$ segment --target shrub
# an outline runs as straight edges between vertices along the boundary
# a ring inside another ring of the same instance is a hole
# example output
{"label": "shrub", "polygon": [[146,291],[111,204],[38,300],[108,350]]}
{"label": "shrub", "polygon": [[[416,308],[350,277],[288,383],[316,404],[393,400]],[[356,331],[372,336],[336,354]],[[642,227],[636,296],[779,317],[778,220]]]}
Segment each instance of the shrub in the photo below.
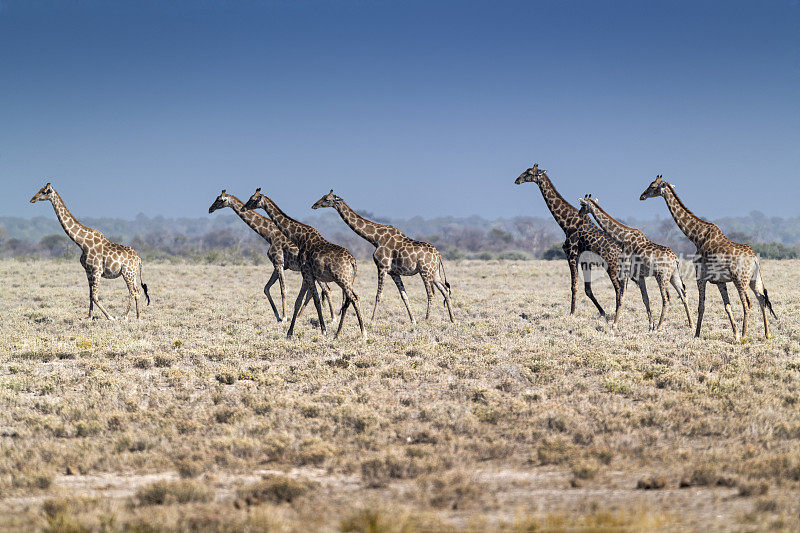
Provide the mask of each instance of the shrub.
{"label": "shrub", "polygon": [[547,250],[542,253],[542,259],[547,260],[551,260],[566,259],[566,255],[564,252],[561,244],[556,243],[550,246]]}
{"label": "shrub", "polygon": [[154,482],[139,489],[136,494],[137,499],[141,505],[167,505],[177,503],[202,502],[207,502],[213,499],[213,492],[208,488],[195,481],[190,480],[172,481],[167,480]]}
{"label": "shrub", "polygon": [[773,241],[768,243],[755,243],[750,245],[758,256],[765,259],[776,259],[780,260],[787,259],[795,259],[800,257],[800,253],[796,247],[791,247],[787,246],[782,243]]}
{"label": "shrub", "polygon": [[259,481],[241,488],[237,489],[237,496],[249,505],[257,505],[264,502],[279,503],[290,503],[307,492],[312,488],[312,483],[281,475],[266,475]]}
{"label": "shrub", "polygon": [[650,490],[654,490],[661,489],[665,487],[667,482],[663,476],[656,476],[651,475],[641,478],[637,483],[637,489]]}

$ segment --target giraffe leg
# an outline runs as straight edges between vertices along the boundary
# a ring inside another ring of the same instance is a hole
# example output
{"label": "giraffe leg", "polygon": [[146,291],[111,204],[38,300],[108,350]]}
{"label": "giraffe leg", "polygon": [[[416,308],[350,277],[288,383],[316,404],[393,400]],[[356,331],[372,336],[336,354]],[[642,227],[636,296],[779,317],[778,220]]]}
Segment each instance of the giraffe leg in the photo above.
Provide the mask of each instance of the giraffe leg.
{"label": "giraffe leg", "polygon": [[698,310],[697,323],[695,333],[695,338],[700,337],[702,323],[704,312],[705,303],[706,283],[705,279],[697,279],[698,293]]}
{"label": "giraffe leg", "polygon": [[333,320],[335,316],[334,314],[333,307],[331,299],[331,295],[329,286],[325,283],[320,282],[319,285],[321,293],[321,296],[323,304],[327,301],[329,311],[331,320]]}
{"label": "giraffe leg", "polygon": [[139,295],[138,290],[137,288],[135,295],[135,300],[136,317],[138,321],[140,318],[140,314]]}
{"label": "giraffe leg", "polygon": [[578,282],[578,275],[577,256],[574,258],[570,258],[568,262],[570,270],[571,280],[571,294],[570,315],[574,315],[576,308],[576,301]]}
{"label": "giraffe leg", "polygon": [[110,315],[99,301],[98,297],[99,293],[99,285],[101,277],[101,272],[97,271],[92,273],[92,288],[90,292],[92,299],[93,303],[98,307],[107,319],[112,320],[116,319]]}
{"label": "giraffe leg", "polygon": [[89,303],[88,318],[91,319],[93,318],[93,313],[94,299],[93,295],[94,289],[94,277],[91,271],[87,271],[87,277],[89,288]]}
{"label": "giraffe leg", "polygon": [[735,342],[740,342],[740,337],[739,332],[735,322],[728,293],[726,283],[719,282],[717,285],[724,304],[725,310],[731,324],[734,335]]}
{"label": "giraffe leg", "polygon": [[385,275],[388,270],[379,267],[377,271],[377,289],[375,302],[373,311],[371,319],[371,322],[374,322],[383,287]]}
{"label": "giraffe leg", "polygon": [[297,316],[298,321],[302,316],[306,308],[307,304],[311,301],[312,297],[312,295],[310,291],[306,291],[304,300]]}
{"label": "giraffe leg", "polygon": [[339,339],[343,326],[343,324],[347,310],[351,302],[349,298],[346,294],[346,291],[343,290],[343,303],[340,314],[340,321],[335,334],[334,338]]}
{"label": "giraffe leg", "polygon": [[88,265],[87,260],[87,256],[83,252],[80,258],[80,263],[84,269],[86,274],[89,288],[89,303],[88,318],[91,319],[93,318],[93,288],[94,284],[93,277],[93,272],[92,268]]}
{"label": "giraffe leg", "polygon": [[311,292],[316,310],[317,310],[318,318],[322,335],[326,335],[326,328],[319,293],[317,289],[316,283],[313,277],[309,274],[305,274],[303,275],[309,279],[306,282]]}
{"label": "giraffe leg", "polygon": [[293,315],[289,329],[287,333],[287,338],[291,338],[293,334],[294,327],[297,319],[299,315],[300,308],[303,303],[303,299],[307,292],[307,286],[305,280],[303,280],[300,291],[298,294],[296,301]]}
{"label": "giraffe leg", "polygon": [[676,267],[671,276],[670,281],[677,293],[685,311],[690,329],[693,329],[694,325],[688,306],[688,298],[678,269]]}
{"label": "giraffe leg", "polygon": [[745,339],[747,336],[748,323],[751,305],[746,293],[746,287],[742,280],[737,278],[733,283],[738,292],[743,309],[743,321],[741,338]]}
{"label": "giraffe leg", "polygon": [[768,339],[771,337],[766,313],[766,300],[764,294],[763,282],[760,275],[760,272],[757,271],[754,277],[750,281],[750,285],[751,289],[756,296],[758,302],[761,310],[763,321],[765,338]]}
{"label": "giraffe leg", "polygon": [[444,299],[444,304],[447,309],[450,321],[453,323],[455,322],[452,310],[452,304],[450,294],[450,290],[446,287],[441,278],[437,263],[433,268],[430,275],[433,284],[440,292]]}
{"label": "giraffe leg", "polygon": [[649,298],[647,290],[644,276],[640,276],[636,281],[641,293],[642,300],[644,304],[646,310],[648,322],[648,330],[653,330],[653,323],[651,310]]}
{"label": "giraffe leg", "polygon": [[281,313],[282,321],[286,321],[286,316],[285,303],[286,299],[285,284],[285,280],[283,264],[282,263],[278,271],[278,276],[279,286],[281,294],[281,300],[282,304]]}
{"label": "giraffe leg", "polygon": [[615,294],[615,305],[616,303],[615,313],[612,325],[612,329],[616,329],[621,312],[622,302],[624,292],[624,289],[618,275],[615,274],[611,277],[612,285],[614,286]]}
{"label": "giraffe leg", "polygon": [[129,291],[129,296],[127,305],[126,310],[124,314],[125,319],[127,320],[128,315],[134,301],[136,302],[135,309],[136,307],[136,318],[139,319],[138,295],[135,283],[135,274],[128,276],[123,275],[123,278]]}
{"label": "giraffe leg", "polygon": [[653,328],[659,331],[663,331],[663,323],[667,309],[669,306],[670,301],[668,292],[667,283],[662,274],[656,274],[656,279],[658,284],[662,299],[662,307],[660,316],[657,327]]}
{"label": "giraffe leg", "polygon": [[412,325],[417,323],[413,316],[412,312],[410,308],[409,300],[400,275],[390,273],[390,275],[394,281],[400,293],[403,302],[407,310]]}
{"label": "giraffe leg", "polygon": [[433,297],[434,296],[432,283],[429,279],[425,277],[424,273],[420,273],[421,277],[422,277],[425,288],[427,295],[427,308],[425,317],[425,321],[429,319],[431,306]]}
{"label": "giraffe leg", "polygon": [[[347,299],[353,305],[363,338],[366,339],[367,337],[360,309],[358,296],[349,284],[342,287]],[[341,326],[343,321],[346,308],[343,306],[342,316],[340,322],[339,330],[341,330]]]}
{"label": "giraffe leg", "polygon": [[451,322],[455,322],[451,306],[451,301],[450,296],[445,287],[443,283],[439,279],[434,279],[432,283],[443,295],[449,316]]}
{"label": "giraffe leg", "polygon": [[[282,323],[283,319],[283,316],[279,314],[276,306],[270,293],[270,289],[274,283],[278,280],[279,276],[278,270],[278,266],[276,266],[271,275],[269,279],[264,287],[264,293],[267,297],[277,321]],[[284,304],[284,299],[282,294],[282,304]]]}
{"label": "giraffe leg", "polygon": [[[602,307],[597,300],[593,294],[590,281],[584,281],[584,289],[585,293],[590,299],[597,308],[602,318],[607,316]],[[615,290],[619,290],[617,289],[618,281],[616,286],[615,284]]]}

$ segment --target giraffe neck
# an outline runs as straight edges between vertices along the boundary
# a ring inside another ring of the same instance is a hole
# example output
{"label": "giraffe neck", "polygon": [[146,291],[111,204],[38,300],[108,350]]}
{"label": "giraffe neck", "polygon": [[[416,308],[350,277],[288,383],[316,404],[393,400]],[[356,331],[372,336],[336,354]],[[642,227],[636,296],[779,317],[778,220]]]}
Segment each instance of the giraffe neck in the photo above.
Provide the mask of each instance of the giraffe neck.
{"label": "giraffe neck", "polygon": [[593,204],[592,212],[596,220],[601,228],[612,236],[615,240],[630,245],[637,233],[637,230],[623,224],[615,219],[596,204]]}
{"label": "giraffe neck", "polygon": [[335,204],[335,208],[343,220],[353,231],[372,244],[377,247],[378,245],[378,231],[383,225],[371,221],[359,215],[342,200]]}
{"label": "giraffe neck", "polygon": [[276,232],[280,232],[274,222],[268,218],[261,215],[253,210],[243,210],[244,203],[238,198],[232,195],[228,195],[230,202],[230,206],[237,215],[252,229],[268,242],[271,244],[276,235]]}
{"label": "giraffe neck", "polygon": [[681,230],[698,248],[702,248],[705,241],[706,234],[711,224],[701,219],[692,213],[680,200],[671,185],[667,185],[663,196],[666,202],[667,206],[675,221]]}
{"label": "giraffe neck", "polygon": [[550,180],[548,176],[543,176],[539,186],[543,197],[552,215],[561,228],[566,232],[573,230],[578,224],[581,218],[577,209],[567,202],[557,191]]}
{"label": "giraffe neck", "polygon": [[281,232],[300,248],[307,249],[324,240],[317,230],[296,220],[289,217],[266,195],[261,195],[260,206],[267,212]]}
{"label": "giraffe neck", "polygon": [[86,246],[93,231],[82,224],[69,212],[59,194],[54,190],[51,201],[56,215],[62,227],[67,235],[82,248]]}

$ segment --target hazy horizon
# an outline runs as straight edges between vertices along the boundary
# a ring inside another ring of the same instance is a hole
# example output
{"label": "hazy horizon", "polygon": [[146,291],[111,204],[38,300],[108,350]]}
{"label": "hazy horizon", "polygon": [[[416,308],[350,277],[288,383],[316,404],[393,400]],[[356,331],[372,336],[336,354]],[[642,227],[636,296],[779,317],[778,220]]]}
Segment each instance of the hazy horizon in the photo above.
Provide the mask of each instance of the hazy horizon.
{"label": "hazy horizon", "polygon": [[51,181],[76,216],[86,218],[150,216],[201,217],[221,189],[246,197],[259,185],[290,215],[300,219],[312,216],[311,204],[332,188],[353,206],[389,218],[550,216],[535,185],[514,186],[513,180],[536,161],[547,170],[562,195],[573,204],[585,193],[593,193],[618,217],[648,220],[670,216],[662,200],[638,201],[638,196],[656,174],[664,174],[695,214],[714,219],[760,211],[769,216],[793,217],[799,212],[793,198],[800,158],[800,43],[798,2],[541,2],[290,2],[281,0],[240,2],[64,2],[0,0],[0,119],[0,180],[4,188],[0,216],[52,216],[52,210],[27,201],[47,181]]}

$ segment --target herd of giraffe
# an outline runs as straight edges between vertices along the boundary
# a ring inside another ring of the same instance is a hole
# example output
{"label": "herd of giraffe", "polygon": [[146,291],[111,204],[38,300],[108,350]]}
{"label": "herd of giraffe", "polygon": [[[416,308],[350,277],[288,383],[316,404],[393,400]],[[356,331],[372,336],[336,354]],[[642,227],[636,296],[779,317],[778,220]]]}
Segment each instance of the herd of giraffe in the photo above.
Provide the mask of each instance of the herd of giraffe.
{"label": "herd of giraffe", "polygon": [[[667,282],[673,286],[684,308],[690,329],[694,327],[677,255],[669,248],[650,241],[640,230],[624,225],[607,213],[590,194],[579,199],[580,208],[574,207],[559,194],[546,172],[535,164],[516,179],[515,184],[530,182],[538,185],[547,206],[566,236],[563,246],[571,274],[571,314],[575,314],[579,266],[589,252],[607,272],[615,292],[615,312],[611,329],[617,328],[626,282],[629,278],[638,284],[647,314],[649,330],[663,331],[663,322],[670,300]],[[268,255],[274,269],[263,290],[278,322],[286,321],[285,269],[301,272],[302,282],[287,335],[291,339],[297,320],[313,298],[322,334],[326,333],[323,305],[327,301],[330,318],[334,319],[329,283],[335,282],[342,289],[342,304],[335,338],[340,336],[347,310],[352,304],[363,338],[366,334],[358,296],[353,288],[358,264],[349,250],[324,239],[319,231],[288,216],[259,187],[246,203],[223,190],[208,209],[209,213],[228,207],[269,244]],[[757,257],[750,246],[731,242],[715,224],[697,218],[680,200],[673,187],[659,175],[640,196],[640,200],[662,196],[679,228],[698,247],[694,261],[699,297],[695,336],[699,338],[704,311],[706,282],[715,283],[720,291],[736,342],[746,337],[751,301],[746,291],[748,285],[755,295],[761,310],[766,338],[770,337],[766,309],[775,315],[761,276]],[[377,268],[377,291],[371,320],[375,320],[386,274],[390,276],[397,287],[412,324],[416,324],[401,277],[420,274],[427,294],[426,320],[430,315],[431,305],[436,289],[441,293],[451,322],[455,322],[452,310],[450,285],[447,280],[441,255],[433,245],[409,238],[393,226],[371,221],[358,214],[331,190],[312,205],[312,209],[333,207],[351,229],[374,246],[373,259]],[[89,286],[89,318],[93,318],[95,304],[107,319],[114,320],[98,299],[100,278],[123,278],[130,293],[124,317],[128,317],[132,302],[140,318],[139,289],[140,285],[149,306],[148,288],[142,279],[142,261],[133,248],[110,242],[100,231],[84,226],[69,212],[59,194],[48,182],[29,202],[50,201],[65,232],[82,250],[80,261],[86,273]],[[644,278],[655,277],[661,294],[662,306],[658,323],[653,318]],[[734,319],[726,285],[730,281],[736,286],[743,308],[743,319],[741,336]],[[584,271],[584,291],[604,318],[606,313],[593,294],[590,277]],[[277,307],[269,290],[278,281],[281,293],[281,312]],[[255,212],[260,208],[267,213],[266,217]]]}

